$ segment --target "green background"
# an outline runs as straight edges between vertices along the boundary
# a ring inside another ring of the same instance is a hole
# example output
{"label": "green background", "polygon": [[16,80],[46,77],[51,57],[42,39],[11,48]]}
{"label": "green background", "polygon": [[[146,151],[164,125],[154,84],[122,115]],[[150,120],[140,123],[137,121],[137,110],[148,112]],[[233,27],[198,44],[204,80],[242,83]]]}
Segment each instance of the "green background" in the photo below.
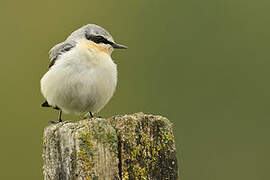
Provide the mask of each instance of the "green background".
{"label": "green background", "polygon": [[[71,32],[87,23],[96,23],[110,31],[116,41],[129,46],[128,51],[114,51],[113,56],[119,68],[119,82],[116,93],[110,102],[99,114],[105,117],[142,111],[146,113],[159,114],[167,117],[173,122],[177,146],[181,178],[185,180],[236,180],[240,179],[251,180],[264,180],[269,178],[270,145],[269,141],[270,111],[270,63],[269,59],[270,31],[270,0],[248,0],[136,0],[132,1],[122,0],[113,1],[95,0],[45,0],[41,1],[35,0],[12,1],[0,0],[0,40],[1,64],[0,79],[1,83],[0,96],[1,117],[0,136],[0,179],[22,179],[33,180],[42,179],[42,138],[43,128],[48,125],[48,121],[57,119],[57,112],[50,109],[41,109],[40,104],[44,101],[40,91],[40,79],[47,70],[48,62],[48,50],[55,44],[64,40]],[[64,115],[64,119],[79,120],[77,115]]]}

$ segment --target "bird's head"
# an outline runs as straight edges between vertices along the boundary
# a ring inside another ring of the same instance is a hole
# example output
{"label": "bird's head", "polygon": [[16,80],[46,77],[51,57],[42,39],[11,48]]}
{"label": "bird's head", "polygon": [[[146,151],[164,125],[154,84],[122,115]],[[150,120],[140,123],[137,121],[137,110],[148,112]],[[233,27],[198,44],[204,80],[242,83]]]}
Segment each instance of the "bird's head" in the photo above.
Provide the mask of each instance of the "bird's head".
{"label": "bird's head", "polygon": [[97,25],[93,24],[88,24],[75,31],[66,39],[68,40],[72,40],[78,42],[82,42],[88,47],[86,48],[94,49],[98,51],[104,52],[110,55],[114,49],[127,49],[127,46],[126,46],[119,44],[116,43],[110,33],[101,27]]}

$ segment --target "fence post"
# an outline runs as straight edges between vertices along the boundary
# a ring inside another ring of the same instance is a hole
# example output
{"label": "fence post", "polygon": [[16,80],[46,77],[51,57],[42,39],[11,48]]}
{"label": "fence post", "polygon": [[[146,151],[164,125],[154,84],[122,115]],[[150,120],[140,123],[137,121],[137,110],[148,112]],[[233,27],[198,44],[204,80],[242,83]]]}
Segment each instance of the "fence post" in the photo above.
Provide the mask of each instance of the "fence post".
{"label": "fence post", "polygon": [[137,180],[145,179],[148,180],[174,180],[178,178],[178,172],[177,159],[172,125],[169,120],[161,116],[147,115],[143,113],[137,113],[129,115],[117,116],[107,119],[97,118],[87,119],[72,123],[66,122],[56,124],[52,124],[45,128],[43,140],[43,156],[44,164],[43,168],[44,180],[101,180]]}

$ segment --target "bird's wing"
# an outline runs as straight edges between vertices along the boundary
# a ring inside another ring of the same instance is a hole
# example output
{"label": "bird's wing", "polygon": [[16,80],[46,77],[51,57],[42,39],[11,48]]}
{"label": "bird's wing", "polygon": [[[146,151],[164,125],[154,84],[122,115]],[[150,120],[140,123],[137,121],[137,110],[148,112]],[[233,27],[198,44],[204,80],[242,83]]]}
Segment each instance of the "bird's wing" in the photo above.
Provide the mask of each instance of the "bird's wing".
{"label": "bird's wing", "polygon": [[49,68],[53,66],[54,65],[56,60],[58,60],[58,57],[62,54],[70,50],[75,46],[75,42],[73,41],[65,42],[67,41],[63,42],[62,42],[56,45],[49,51],[49,55],[50,61]]}

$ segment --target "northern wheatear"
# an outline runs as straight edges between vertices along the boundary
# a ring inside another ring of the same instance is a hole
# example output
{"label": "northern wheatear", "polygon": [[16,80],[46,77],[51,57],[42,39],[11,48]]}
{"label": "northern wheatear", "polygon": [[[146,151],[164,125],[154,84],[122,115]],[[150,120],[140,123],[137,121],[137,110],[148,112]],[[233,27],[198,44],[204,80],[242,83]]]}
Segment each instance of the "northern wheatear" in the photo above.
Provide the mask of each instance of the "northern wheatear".
{"label": "northern wheatear", "polygon": [[112,96],[115,90],[117,82],[117,67],[111,57],[112,49],[126,49],[126,46],[115,43],[111,35],[106,30],[99,26],[94,24],[88,24],[73,32],[65,41],[54,46],[50,51],[50,58],[49,71],[41,78],[41,91],[46,100],[42,105],[42,107],[52,107],[59,110],[59,122],[62,122],[61,116],[62,112],[69,113],[69,112],[78,113],[89,112],[91,117],[106,105]]}

